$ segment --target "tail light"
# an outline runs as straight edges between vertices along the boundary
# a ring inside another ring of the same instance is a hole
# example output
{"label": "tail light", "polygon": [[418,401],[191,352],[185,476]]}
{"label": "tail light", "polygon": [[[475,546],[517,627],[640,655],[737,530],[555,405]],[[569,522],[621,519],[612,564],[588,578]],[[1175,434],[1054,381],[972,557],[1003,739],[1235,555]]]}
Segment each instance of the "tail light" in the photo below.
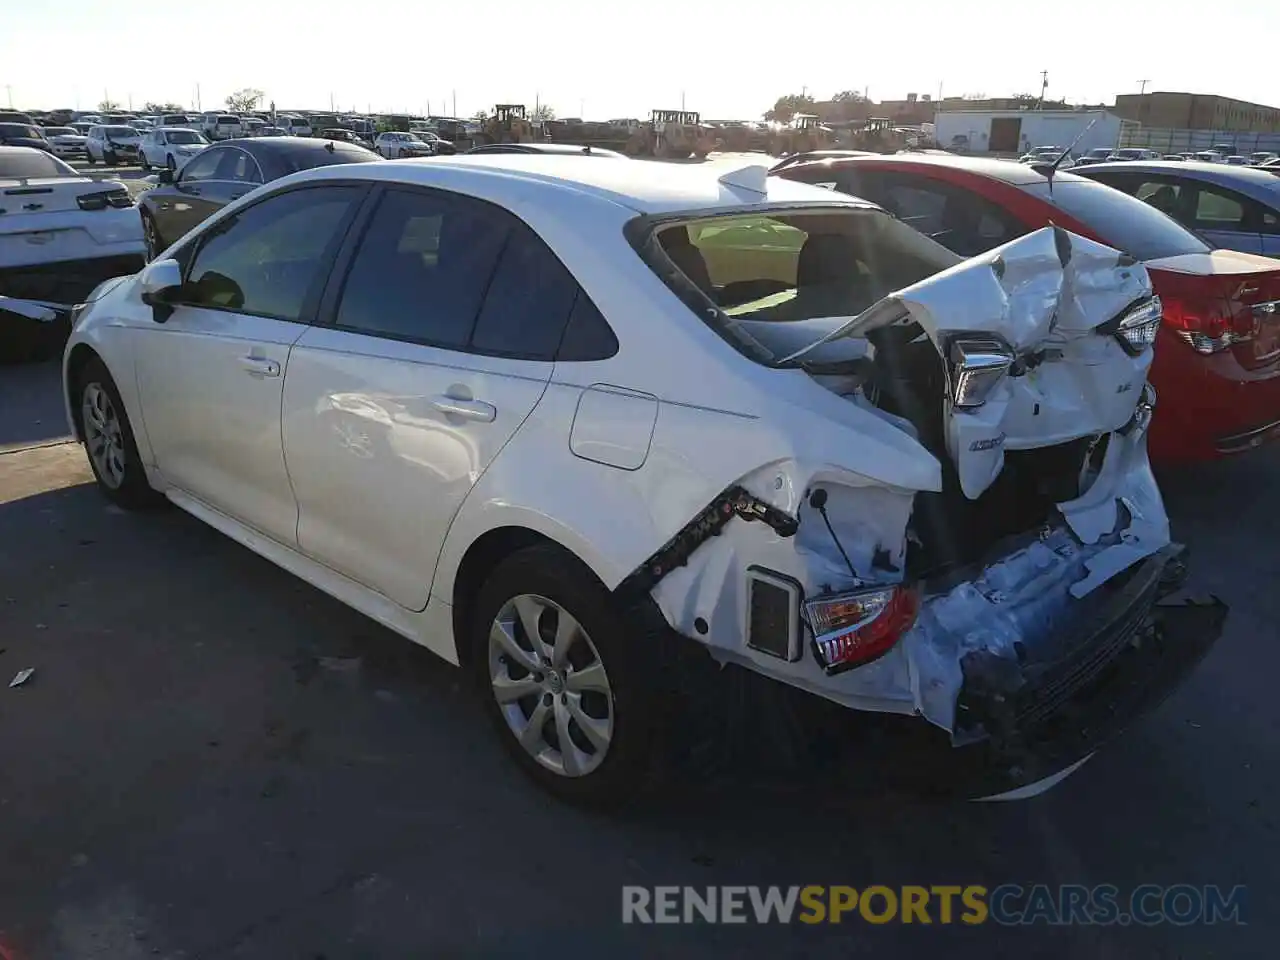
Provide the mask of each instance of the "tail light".
{"label": "tail light", "polygon": [[110,208],[128,208],[134,206],[134,200],[126,188],[120,188],[114,190],[85,194],[77,196],[77,203],[80,209],[88,211]]}
{"label": "tail light", "polygon": [[918,596],[914,589],[898,585],[865,589],[818,598],[805,603],[805,615],[814,635],[813,647],[816,658],[827,674],[832,675],[873,661],[888,652],[915,621],[918,608]]}
{"label": "tail light", "polygon": [[1157,296],[1134,305],[1113,320],[1096,328],[1101,332],[1114,335],[1120,344],[1129,355],[1138,356],[1148,347],[1154,344],[1164,308],[1161,299]]}
{"label": "tail light", "polygon": [[1179,337],[1199,353],[1209,355],[1223,351],[1235,344],[1250,341],[1255,332],[1252,314],[1248,311],[1233,311],[1231,302],[1219,296],[1185,297],[1164,302],[1164,319]]}

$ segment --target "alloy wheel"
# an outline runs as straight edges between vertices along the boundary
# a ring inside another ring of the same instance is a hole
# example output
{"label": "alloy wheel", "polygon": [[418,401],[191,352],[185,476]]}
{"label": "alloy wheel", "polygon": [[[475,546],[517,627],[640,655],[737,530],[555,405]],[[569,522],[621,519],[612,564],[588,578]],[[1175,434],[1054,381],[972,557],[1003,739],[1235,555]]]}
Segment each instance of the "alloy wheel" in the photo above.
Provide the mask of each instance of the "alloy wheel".
{"label": "alloy wheel", "polygon": [[490,627],[488,646],[489,676],[493,695],[509,729],[529,756],[547,770],[565,777],[582,777],[596,771],[607,755],[614,731],[614,696],[599,652],[579,622],[565,609],[548,598],[524,593],[505,602]]}
{"label": "alloy wheel", "polygon": [[119,489],[125,480],[125,466],[126,458],[124,438],[120,420],[109,395],[101,384],[94,382],[85,387],[82,397],[82,415],[86,446],[100,478],[107,487],[114,490]]}

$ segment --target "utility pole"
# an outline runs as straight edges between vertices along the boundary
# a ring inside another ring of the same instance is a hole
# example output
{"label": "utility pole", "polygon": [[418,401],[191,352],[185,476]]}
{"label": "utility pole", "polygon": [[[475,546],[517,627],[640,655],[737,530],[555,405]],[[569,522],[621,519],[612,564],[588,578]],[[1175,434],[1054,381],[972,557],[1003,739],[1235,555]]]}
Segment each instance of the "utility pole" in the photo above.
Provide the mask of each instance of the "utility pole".
{"label": "utility pole", "polygon": [[8,103],[9,108],[13,108],[12,85],[6,84],[6,88]]}
{"label": "utility pole", "polygon": [[1145,96],[1145,87],[1149,81],[1148,79],[1143,79],[1139,81],[1140,85],[1140,96]]}
{"label": "utility pole", "polygon": [[334,96],[332,92],[330,94],[330,99],[331,113],[336,112],[334,102]]}
{"label": "utility pole", "polygon": [[456,90],[452,90],[452,114],[456,119],[457,115]]}
{"label": "utility pole", "polygon": [[131,113],[133,110],[133,105],[132,94],[130,91],[127,96],[128,102],[128,108]]}
{"label": "utility pole", "polygon": [[681,90],[681,113],[685,112],[685,106],[686,100],[685,95],[685,91]]}
{"label": "utility pole", "polygon": [[1042,84],[1040,96],[1037,106],[1037,110],[1043,109],[1043,106],[1045,95],[1047,88],[1047,70],[1041,70]]}

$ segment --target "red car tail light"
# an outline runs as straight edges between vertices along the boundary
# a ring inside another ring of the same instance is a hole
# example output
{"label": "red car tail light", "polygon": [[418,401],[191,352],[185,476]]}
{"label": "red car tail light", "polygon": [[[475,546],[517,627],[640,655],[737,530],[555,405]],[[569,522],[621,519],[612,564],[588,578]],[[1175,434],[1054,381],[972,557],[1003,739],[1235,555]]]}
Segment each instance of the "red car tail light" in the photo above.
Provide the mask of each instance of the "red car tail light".
{"label": "red car tail light", "polygon": [[916,590],[900,585],[893,585],[858,590],[814,599],[805,603],[805,615],[814,635],[813,647],[816,658],[827,674],[832,675],[863,665],[887,653],[915,621],[919,600]]}
{"label": "red car tail light", "polygon": [[1210,355],[1227,349],[1236,343],[1245,342],[1252,338],[1254,330],[1251,314],[1233,311],[1229,302],[1219,296],[1182,296],[1175,300],[1164,300],[1164,321],[1187,343],[1201,354]]}

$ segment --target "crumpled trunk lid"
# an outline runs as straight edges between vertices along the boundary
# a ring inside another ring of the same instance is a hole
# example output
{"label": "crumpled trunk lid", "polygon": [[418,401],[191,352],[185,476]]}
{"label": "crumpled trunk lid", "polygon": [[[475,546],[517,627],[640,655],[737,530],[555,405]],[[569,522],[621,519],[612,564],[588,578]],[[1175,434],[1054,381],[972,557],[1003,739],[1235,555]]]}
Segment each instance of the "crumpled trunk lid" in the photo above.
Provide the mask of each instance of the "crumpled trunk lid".
{"label": "crumpled trunk lid", "polygon": [[934,344],[950,372],[949,354],[955,341],[969,337],[1001,341],[1015,358],[1010,371],[981,406],[965,409],[953,405],[951,396],[942,396],[946,452],[954,463],[964,495],[975,499],[992,484],[1003,468],[1006,450],[1030,450],[1108,433],[1124,426],[1133,417],[1152,357],[1150,348],[1132,357],[1113,334],[1096,329],[1154,294],[1145,267],[1116,250],[1055,227],[1046,227],[893,293],[823,339],[820,344],[842,337],[864,336],[883,327],[917,325]]}

